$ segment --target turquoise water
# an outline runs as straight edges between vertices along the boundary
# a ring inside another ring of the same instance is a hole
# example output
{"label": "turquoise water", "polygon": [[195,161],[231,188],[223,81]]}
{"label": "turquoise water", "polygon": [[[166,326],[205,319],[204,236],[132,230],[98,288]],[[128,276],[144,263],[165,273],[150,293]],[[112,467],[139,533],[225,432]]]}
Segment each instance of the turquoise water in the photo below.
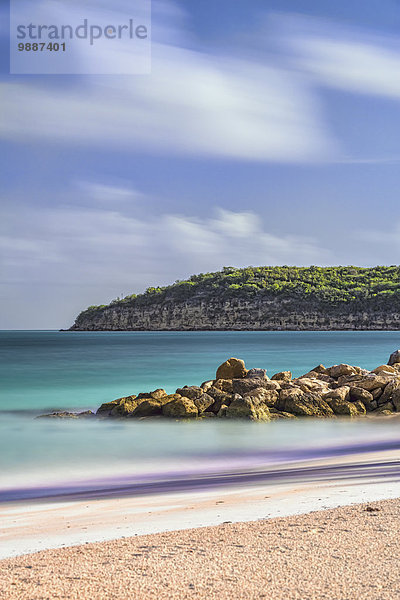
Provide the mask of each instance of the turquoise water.
{"label": "turquoise water", "polygon": [[195,423],[114,421],[67,422],[34,420],[35,414],[53,409],[97,408],[101,403],[121,396],[163,387],[170,393],[183,384],[197,384],[214,377],[216,366],[231,356],[243,357],[248,367],[265,367],[269,374],[288,368],[298,376],[321,362],[327,365],[344,362],[371,369],[387,361],[389,354],[400,346],[399,332],[141,332],[113,333],[0,332],[0,500],[69,494],[76,490],[87,493],[91,490],[130,489],[132,494],[156,484],[163,489],[186,489],[185,485],[201,486],[212,480],[222,485],[231,477],[252,478],[256,470],[268,479],[271,469],[278,464],[288,465],[299,459],[342,456],[356,448],[362,453],[377,449],[400,448],[399,422],[382,419],[379,423],[368,421],[320,421],[304,420],[266,424],[241,423],[216,420]]}
{"label": "turquoise water", "polygon": [[329,365],[344,362],[370,369],[387,361],[391,352],[400,346],[400,332],[101,332],[97,333],[29,332],[0,332],[0,410],[12,411],[54,409],[96,408],[103,402],[127,395],[162,387],[171,392],[184,384],[198,384],[215,376],[216,367],[232,355],[243,359],[248,367],[266,367],[269,376],[278,371],[290,369],[296,376],[306,372],[319,363]]}

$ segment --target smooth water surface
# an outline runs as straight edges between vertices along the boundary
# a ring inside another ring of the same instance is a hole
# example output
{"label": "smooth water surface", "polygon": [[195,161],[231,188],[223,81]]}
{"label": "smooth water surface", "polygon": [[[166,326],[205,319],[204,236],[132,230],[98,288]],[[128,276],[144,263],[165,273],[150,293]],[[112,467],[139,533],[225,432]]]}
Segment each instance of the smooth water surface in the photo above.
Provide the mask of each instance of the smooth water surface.
{"label": "smooth water surface", "polygon": [[265,367],[269,375],[282,370],[291,370],[296,377],[322,362],[327,366],[343,362],[371,369],[387,361],[391,352],[400,347],[400,332],[22,332],[6,332],[0,332],[0,409],[9,411],[54,409],[95,408],[104,402],[120,397],[162,387],[171,392],[183,385],[199,384],[214,377],[217,366],[232,355],[243,359],[248,367]]}
{"label": "smooth water surface", "polygon": [[[369,420],[304,420],[268,423],[231,422],[218,419],[191,423],[179,423],[168,421],[74,421],[34,420],[35,414],[52,409],[97,408],[101,403],[121,396],[163,387],[170,393],[184,384],[197,384],[214,377],[216,366],[231,356],[243,357],[248,367],[264,367],[270,375],[278,371],[289,369],[298,376],[321,362],[327,365],[344,362],[371,369],[387,361],[389,354],[400,346],[399,332],[146,332],[108,333],[2,332],[0,336],[0,501],[26,498],[60,496],[79,490],[83,493],[105,490],[157,490],[185,489],[207,485],[212,481],[222,486],[231,481],[249,482],[260,476],[268,480],[277,465],[292,465],[295,461],[313,458],[330,458],[334,467],[336,458],[357,451],[362,456],[368,452],[400,448],[399,422],[395,419]],[[392,469],[399,470],[396,464],[379,470],[379,477],[393,477]]]}

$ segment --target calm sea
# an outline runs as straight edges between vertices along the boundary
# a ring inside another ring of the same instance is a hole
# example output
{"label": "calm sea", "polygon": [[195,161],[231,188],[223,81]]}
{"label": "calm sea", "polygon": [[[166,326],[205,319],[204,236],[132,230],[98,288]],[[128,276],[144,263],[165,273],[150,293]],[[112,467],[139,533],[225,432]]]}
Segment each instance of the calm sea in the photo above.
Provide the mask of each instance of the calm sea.
{"label": "calm sea", "polygon": [[372,447],[396,447],[400,438],[397,424],[386,421],[378,424],[369,422],[316,421],[278,422],[271,424],[234,423],[217,420],[191,424],[164,422],[78,422],[38,421],[33,417],[40,412],[58,409],[96,409],[101,403],[123,396],[162,387],[170,392],[186,384],[197,384],[214,377],[216,367],[232,355],[244,359],[248,368],[263,367],[270,374],[289,369],[298,376],[320,363],[330,365],[345,362],[371,369],[387,361],[390,353],[400,347],[400,332],[134,332],[74,333],[47,331],[0,332],[0,500],[37,494],[51,486],[58,491],[69,490],[71,485],[96,486],[100,477],[103,490],[112,477],[113,483],[151,476],[159,481],[172,473],[193,477],[194,471],[203,475],[211,470],[227,473],[239,468],[246,471],[298,457],[342,454],[355,446],[368,450]]}

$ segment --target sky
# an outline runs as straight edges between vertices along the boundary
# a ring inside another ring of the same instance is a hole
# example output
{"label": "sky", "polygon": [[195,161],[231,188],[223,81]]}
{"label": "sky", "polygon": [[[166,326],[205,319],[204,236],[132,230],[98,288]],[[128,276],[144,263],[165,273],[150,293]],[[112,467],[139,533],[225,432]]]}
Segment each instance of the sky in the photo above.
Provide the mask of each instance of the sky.
{"label": "sky", "polygon": [[[7,30],[8,14],[3,0],[0,6],[0,306],[0,329],[56,329],[70,326],[79,312],[91,304],[105,304],[115,298],[144,291],[148,286],[168,284],[198,272],[216,271],[225,266],[272,265],[371,265],[400,263],[400,132],[400,3],[396,0],[339,0],[335,3],[307,0],[152,0],[152,71],[150,75],[31,76],[9,75]],[[106,0],[113,9],[129,11],[130,0]]]}

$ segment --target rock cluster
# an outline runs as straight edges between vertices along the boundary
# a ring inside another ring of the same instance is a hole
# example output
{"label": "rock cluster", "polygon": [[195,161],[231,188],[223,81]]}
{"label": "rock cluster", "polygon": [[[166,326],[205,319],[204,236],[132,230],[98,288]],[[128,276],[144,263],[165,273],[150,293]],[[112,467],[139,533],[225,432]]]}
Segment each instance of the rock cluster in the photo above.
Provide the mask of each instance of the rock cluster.
{"label": "rock cluster", "polygon": [[247,370],[243,361],[233,357],[218,367],[215,379],[205,382],[199,386],[187,386],[177,389],[175,394],[169,394],[163,389],[118,399],[102,405],[97,412],[98,417],[138,418],[159,416],[176,419],[208,418],[247,419],[258,421],[267,421],[309,416],[314,417],[359,416],[371,413],[382,415],[400,412],[400,350],[392,354],[387,365],[382,365],[371,371],[345,364],[334,365],[327,368],[320,364],[306,374],[293,379],[290,371],[280,372],[269,378],[265,369]]}
{"label": "rock cluster", "polygon": [[[163,389],[120,398],[101,405],[95,416],[103,418],[129,418],[138,419],[156,417],[175,419],[209,418],[246,419],[261,421],[307,417],[333,418],[339,416],[355,417],[368,414],[385,415],[400,411],[400,349],[390,356],[388,364],[379,366],[371,371],[346,364],[333,365],[327,368],[320,364],[301,377],[293,378],[290,371],[279,372],[269,378],[265,369],[255,368],[247,370],[243,360],[231,358],[218,367],[215,379],[203,383],[199,386],[186,386],[177,389],[175,394],[169,394]],[[89,412],[77,414],[64,412],[43,416],[55,418],[89,418],[95,415]]]}

